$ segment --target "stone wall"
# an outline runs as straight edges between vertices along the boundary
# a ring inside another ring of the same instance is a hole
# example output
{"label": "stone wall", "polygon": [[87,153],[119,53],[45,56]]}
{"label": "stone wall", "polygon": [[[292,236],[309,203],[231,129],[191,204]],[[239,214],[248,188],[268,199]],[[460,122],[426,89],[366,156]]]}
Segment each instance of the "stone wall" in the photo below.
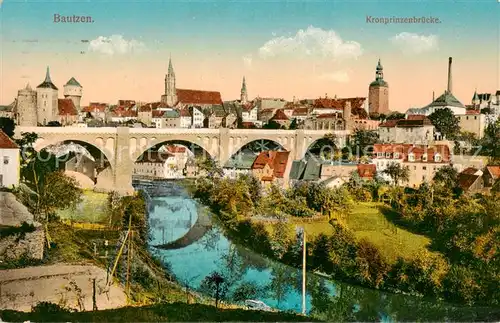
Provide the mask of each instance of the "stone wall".
{"label": "stone wall", "polygon": [[44,252],[45,233],[42,226],[39,224],[33,232],[22,233],[18,233],[7,236],[0,239],[0,260],[7,260],[18,259],[25,255],[30,258],[39,260],[43,258]]}

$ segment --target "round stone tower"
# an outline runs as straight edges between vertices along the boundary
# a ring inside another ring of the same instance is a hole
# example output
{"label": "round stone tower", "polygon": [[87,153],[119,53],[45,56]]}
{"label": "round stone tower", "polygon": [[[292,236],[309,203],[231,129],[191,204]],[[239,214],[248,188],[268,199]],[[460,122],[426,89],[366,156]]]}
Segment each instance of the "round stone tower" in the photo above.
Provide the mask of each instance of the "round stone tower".
{"label": "round stone tower", "polygon": [[80,103],[82,95],[82,91],[83,89],[79,82],[73,77],[64,85],[64,87],[63,94],[65,98],[70,98],[73,102],[78,112],[80,113]]}
{"label": "round stone tower", "polygon": [[37,126],[37,92],[32,89],[28,83],[25,88],[18,91],[16,110],[16,114],[17,124],[20,126]]}

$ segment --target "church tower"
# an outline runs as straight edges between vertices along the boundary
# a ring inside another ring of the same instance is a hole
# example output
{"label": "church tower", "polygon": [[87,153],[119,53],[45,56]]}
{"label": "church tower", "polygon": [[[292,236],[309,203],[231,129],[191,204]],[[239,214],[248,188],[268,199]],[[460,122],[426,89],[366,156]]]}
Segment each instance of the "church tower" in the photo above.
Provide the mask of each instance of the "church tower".
{"label": "church tower", "polygon": [[248,101],[248,97],[246,83],[245,77],[243,77],[242,85],[241,90],[240,98],[241,100],[241,104],[246,104]]}
{"label": "church tower", "polygon": [[18,91],[16,106],[16,115],[17,125],[22,126],[26,126],[30,127],[32,126],[36,127],[38,122],[37,113],[37,92],[32,89],[28,83],[25,88]]}
{"label": "church tower", "polygon": [[83,89],[79,82],[73,77],[64,85],[64,91],[63,93],[65,98],[70,98],[73,102],[78,112],[80,113],[81,109],[80,108],[80,103],[82,95],[82,89]]}
{"label": "church tower", "polygon": [[42,125],[46,125],[52,121],[58,121],[58,88],[51,82],[49,67],[47,67],[45,80],[38,86],[36,90],[37,94],[37,113],[38,123]]}
{"label": "church tower", "polygon": [[175,105],[177,103],[176,84],[175,73],[172,65],[171,58],[169,60],[168,72],[165,78],[165,94],[163,95],[161,99],[162,103],[167,104],[165,105],[171,106]]}
{"label": "church tower", "polygon": [[369,113],[373,113],[386,114],[389,112],[389,104],[388,83],[384,80],[383,75],[383,68],[380,59],[379,60],[376,69],[376,76],[375,81],[372,82],[369,87]]}

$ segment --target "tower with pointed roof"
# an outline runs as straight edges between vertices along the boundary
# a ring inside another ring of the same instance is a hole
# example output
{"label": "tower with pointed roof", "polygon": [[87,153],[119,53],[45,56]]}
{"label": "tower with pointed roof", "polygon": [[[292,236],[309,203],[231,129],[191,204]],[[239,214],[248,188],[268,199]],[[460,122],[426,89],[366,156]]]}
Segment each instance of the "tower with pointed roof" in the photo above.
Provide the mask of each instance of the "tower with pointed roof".
{"label": "tower with pointed roof", "polygon": [[368,102],[369,106],[369,113],[373,113],[386,114],[390,112],[389,107],[389,92],[388,94],[389,87],[388,83],[384,80],[383,71],[383,67],[380,58],[376,68],[376,73],[374,81],[370,83],[369,88],[369,98]]}
{"label": "tower with pointed roof", "polygon": [[177,103],[177,99],[176,82],[175,73],[172,64],[171,58],[169,58],[168,74],[165,77],[165,93],[161,98],[161,102],[169,106],[173,106]]}
{"label": "tower with pointed roof", "polygon": [[472,101],[473,102],[471,102],[473,106],[478,106],[480,104],[480,100],[478,95],[477,93],[477,89],[476,89],[473,96]]}
{"label": "tower with pointed roof", "polygon": [[241,90],[240,96],[241,104],[246,104],[248,101],[248,97],[246,83],[245,77],[243,77],[242,85]]}
{"label": "tower with pointed roof", "polygon": [[50,76],[50,72],[49,67],[47,67],[45,80],[36,88],[37,96],[37,115],[38,123],[42,125],[46,125],[52,121],[58,121],[58,88],[53,84]]}
{"label": "tower with pointed roof", "polygon": [[79,114],[81,110],[80,105],[83,89],[80,83],[73,77],[64,85],[64,89],[63,94],[65,98],[70,98],[73,102]]}
{"label": "tower with pointed roof", "polygon": [[31,126],[37,126],[38,119],[37,116],[37,92],[33,90],[28,83],[25,88],[18,91],[15,110],[15,116],[17,125],[30,127]]}

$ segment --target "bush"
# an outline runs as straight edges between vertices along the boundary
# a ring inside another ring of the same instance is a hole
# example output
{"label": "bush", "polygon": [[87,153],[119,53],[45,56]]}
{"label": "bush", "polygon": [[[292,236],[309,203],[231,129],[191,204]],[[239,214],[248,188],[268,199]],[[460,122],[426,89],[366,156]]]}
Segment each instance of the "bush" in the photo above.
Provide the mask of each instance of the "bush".
{"label": "bush", "polygon": [[32,308],[32,314],[47,315],[65,313],[71,313],[71,311],[57,304],[43,301],[38,303],[33,307]]}

